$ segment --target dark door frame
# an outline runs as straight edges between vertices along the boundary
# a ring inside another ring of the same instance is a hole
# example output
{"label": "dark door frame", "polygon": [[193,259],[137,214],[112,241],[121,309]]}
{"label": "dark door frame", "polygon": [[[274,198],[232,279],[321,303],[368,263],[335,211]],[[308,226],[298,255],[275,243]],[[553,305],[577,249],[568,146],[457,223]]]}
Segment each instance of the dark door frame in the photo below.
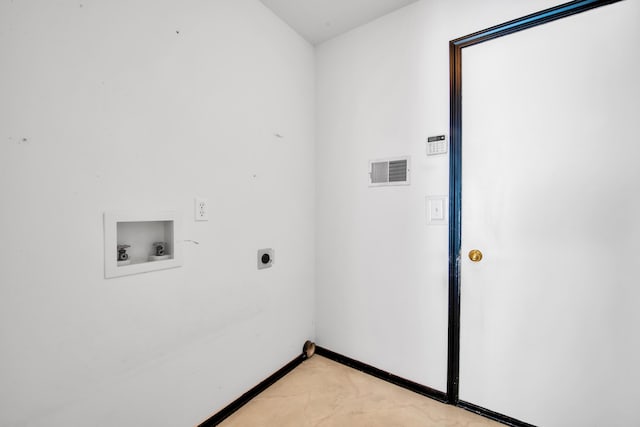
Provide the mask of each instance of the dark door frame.
{"label": "dark door frame", "polygon": [[513,426],[530,426],[530,425],[467,402],[459,401],[460,322],[460,295],[461,227],[461,211],[462,189],[461,183],[462,147],[462,49],[497,38],[599,7],[621,1],[619,0],[577,0],[548,9],[483,30],[450,41],[450,154],[449,215],[449,298],[448,344],[447,390],[446,394],[448,403],[457,405]]}

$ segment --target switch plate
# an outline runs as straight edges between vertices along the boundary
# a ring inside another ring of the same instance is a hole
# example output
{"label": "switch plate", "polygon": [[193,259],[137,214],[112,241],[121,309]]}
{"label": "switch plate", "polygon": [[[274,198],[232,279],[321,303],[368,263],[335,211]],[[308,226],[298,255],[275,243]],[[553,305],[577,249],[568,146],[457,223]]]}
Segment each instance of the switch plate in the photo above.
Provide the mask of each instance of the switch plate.
{"label": "switch plate", "polygon": [[434,225],[445,225],[448,223],[447,219],[448,211],[447,213],[448,200],[448,196],[426,196],[426,214],[427,224]]}
{"label": "switch plate", "polygon": [[207,199],[203,198],[195,198],[195,221],[209,221],[208,210],[208,206]]}

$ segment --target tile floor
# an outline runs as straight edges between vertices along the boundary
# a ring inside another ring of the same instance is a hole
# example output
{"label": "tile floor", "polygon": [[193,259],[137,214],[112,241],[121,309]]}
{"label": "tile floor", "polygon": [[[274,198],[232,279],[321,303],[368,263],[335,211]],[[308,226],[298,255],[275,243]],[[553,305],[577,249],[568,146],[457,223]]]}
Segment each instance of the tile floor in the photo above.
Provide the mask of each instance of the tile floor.
{"label": "tile floor", "polygon": [[503,425],[464,410],[438,402],[315,354],[219,425],[226,427],[371,427],[419,427],[498,427]]}

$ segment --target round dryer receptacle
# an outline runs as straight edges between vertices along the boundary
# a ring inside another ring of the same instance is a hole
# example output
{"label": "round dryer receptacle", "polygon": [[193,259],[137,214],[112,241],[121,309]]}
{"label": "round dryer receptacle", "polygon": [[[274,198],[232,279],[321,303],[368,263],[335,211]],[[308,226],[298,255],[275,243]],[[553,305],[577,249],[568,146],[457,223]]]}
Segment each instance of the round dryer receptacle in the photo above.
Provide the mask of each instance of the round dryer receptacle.
{"label": "round dryer receptacle", "polygon": [[260,269],[267,269],[272,267],[274,263],[275,259],[275,251],[271,248],[266,248],[258,250],[257,255],[257,267],[260,271]]}

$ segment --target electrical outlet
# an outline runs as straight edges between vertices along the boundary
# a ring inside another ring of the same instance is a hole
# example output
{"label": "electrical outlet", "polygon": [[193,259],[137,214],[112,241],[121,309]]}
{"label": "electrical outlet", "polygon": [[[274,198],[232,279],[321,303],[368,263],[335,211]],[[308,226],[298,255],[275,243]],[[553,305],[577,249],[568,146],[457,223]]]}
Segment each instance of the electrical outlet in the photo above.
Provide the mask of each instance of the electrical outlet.
{"label": "electrical outlet", "polygon": [[257,268],[260,269],[270,268],[274,262],[274,250],[270,248],[265,248],[267,249],[262,249],[258,250],[257,255]]}
{"label": "electrical outlet", "polygon": [[195,198],[195,221],[208,221],[209,217],[208,216],[208,206],[207,199],[201,198]]}

